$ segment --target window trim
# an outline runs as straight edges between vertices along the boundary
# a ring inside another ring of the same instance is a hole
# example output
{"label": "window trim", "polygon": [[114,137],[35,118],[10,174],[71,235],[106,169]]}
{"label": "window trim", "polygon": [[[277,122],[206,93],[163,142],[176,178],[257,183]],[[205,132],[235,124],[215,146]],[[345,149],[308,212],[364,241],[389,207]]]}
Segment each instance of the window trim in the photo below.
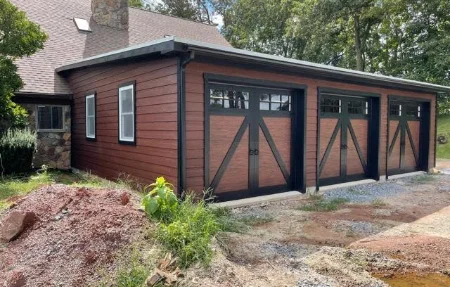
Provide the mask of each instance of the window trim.
{"label": "window trim", "polygon": [[[118,141],[120,144],[135,145],[136,145],[136,84],[135,80],[130,82],[124,83],[118,86]],[[122,114],[121,111],[122,110],[121,103],[121,91],[127,90],[131,89],[132,91],[132,97],[133,119],[133,137],[131,138],[122,138],[121,133]]]}
{"label": "window trim", "polygon": [[[96,130],[97,132],[97,100],[96,102],[97,95],[95,91],[87,94],[86,93],[85,100],[85,136],[86,140],[95,141],[96,141],[97,135]],[[88,129],[88,107],[87,102],[89,98],[93,98],[94,100],[94,116],[93,114],[94,122],[94,133],[93,137],[88,135],[87,133]]]}
{"label": "window trim", "polygon": [[[66,110],[65,105],[56,105],[38,104],[40,105],[36,105],[36,115],[35,120],[36,118],[36,124],[35,124],[37,133],[38,132],[64,132],[66,131],[65,124],[65,114]],[[62,128],[60,129],[40,129],[39,126],[39,107],[58,107],[62,108]]]}

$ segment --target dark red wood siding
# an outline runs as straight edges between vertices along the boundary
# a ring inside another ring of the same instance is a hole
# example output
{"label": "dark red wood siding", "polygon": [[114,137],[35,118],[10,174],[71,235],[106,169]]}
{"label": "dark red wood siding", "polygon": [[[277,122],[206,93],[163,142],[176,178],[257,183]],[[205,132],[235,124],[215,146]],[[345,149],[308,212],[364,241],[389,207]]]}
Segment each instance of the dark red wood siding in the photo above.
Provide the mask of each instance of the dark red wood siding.
{"label": "dark red wood siding", "polygon": [[200,190],[204,189],[204,81],[203,77],[204,73],[211,73],[230,76],[291,83],[307,85],[307,112],[306,151],[306,186],[315,186],[316,181],[317,149],[317,87],[324,87],[365,92],[381,94],[381,106],[380,147],[379,159],[380,175],[386,175],[387,127],[387,117],[388,95],[393,95],[409,97],[424,98],[431,100],[431,116],[430,139],[429,168],[433,166],[434,162],[435,114],[435,95],[424,93],[365,86],[318,79],[259,70],[247,69],[230,65],[223,65],[194,61],[187,66],[186,79],[186,117],[187,137],[186,141],[187,153],[187,180],[186,185],[189,189]]}
{"label": "dark red wood siding", "polygon": [[[157,60],[146,60],[138,62],[118,65],[111,65],[79,70],[71,73],[68,79],[74,93],[73,108],[72,151],[72,166],[82,170],[88,170],[97,175],[111,179],[116,179],[121,174],[128,174],[145,183],[150,183],[158,176],[164,176],[177,187],[178,154],[177,105],[177,62],[176,58]],[[136,146],[118,144],[118,85],[136,80]],[[94,90],[97,94],[97,139],[93,142],[85,139],[85,95]]]}

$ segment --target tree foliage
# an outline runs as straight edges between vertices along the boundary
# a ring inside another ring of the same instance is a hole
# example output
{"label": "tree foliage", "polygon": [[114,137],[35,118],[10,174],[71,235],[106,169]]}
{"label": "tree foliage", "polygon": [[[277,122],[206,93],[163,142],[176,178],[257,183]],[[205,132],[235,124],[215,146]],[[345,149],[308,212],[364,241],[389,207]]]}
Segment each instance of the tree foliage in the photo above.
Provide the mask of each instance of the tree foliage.
{"label": "tree foliage", "polygon": [[213,17],[214,17],[213,0],[160,0],[154,5],[148,7],[155,11],[163,14],[182,18],[204,23],[210,24],[214,24]]}
{"label": "tree foliage", "polygon": [[[272,0],[258,0],[256,5],[255,0],[218,0],[220,12],[225,17],[222,32],[232,45],[236,47],[321,63],[341,67],[446,85],[450,85],[450,1],[446,0]],[[440,95],[440,104],[450,103],[449,95]],[[441,112],[450,111],[450,104],[440,106]]]}
{"label": "tree foliage", "polygon": [[24,12],[19,11],[16,7],[6,0],[0,0],[0,132],[9,126],[23,125],[27,113],[17,105],[13,103],[11,99],[16,91],[17,91],[23,86],[23,82],[18,74],[15,60],[25,56],[29,56],[43,48],[44,43],[47,38],[46,34],[42,31],[38,25],[28,20]]}

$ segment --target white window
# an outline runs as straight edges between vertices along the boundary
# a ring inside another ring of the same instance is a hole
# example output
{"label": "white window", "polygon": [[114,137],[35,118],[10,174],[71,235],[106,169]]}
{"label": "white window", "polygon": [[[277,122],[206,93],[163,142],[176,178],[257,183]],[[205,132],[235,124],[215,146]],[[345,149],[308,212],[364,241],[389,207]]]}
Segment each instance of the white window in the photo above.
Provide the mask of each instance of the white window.
{"label": "white window", "polygon": [[85,101],[86,111],[85,109],[86,117],[86,138],[93,139],[97,138],[96,137],[96,117],[95,94],[91,94],[86,96]]}
{"label": "white window", "polygon": [[135,108],[134,100],[135,102],[134,95],[134,85],[128,85],[119,88],[119,141],[124,142],[135,142],[135,113],[134,106]]}
{"label": "white window", "polygon": [[63,121],[64,114],[64,110],[63,106],[53,106],[49,105],[43,106],[39,105],[41,106],[37,106],[37,131],[64,131],[64,119]]}

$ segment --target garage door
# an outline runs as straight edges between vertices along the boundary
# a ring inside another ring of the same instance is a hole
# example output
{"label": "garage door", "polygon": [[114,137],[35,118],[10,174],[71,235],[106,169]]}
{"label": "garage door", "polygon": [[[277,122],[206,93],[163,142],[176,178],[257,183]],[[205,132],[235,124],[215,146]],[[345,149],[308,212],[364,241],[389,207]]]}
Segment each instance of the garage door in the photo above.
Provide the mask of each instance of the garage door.
{"label": "garage door", "polygon": [[222,84],[209,84],[209,105],[207,109],[206,138],[207,142],[205,168],[207,182],[216,196],[229,199],[239,198],[289,190],[291,179],[291,94],[289,90],[268,89]]}
{"label": "garage door", "polygon": [[420,162],[421,132],[421,128],[424,108],[422,103],[409,101],[396,101],[390,101],[389,110],[389,138],[388,161],[388,171],[390,175],[395,174],[415,171],[420,169]]}
{"label": "garage door", "polygon": [[325,185],[357,180],[370,177],[369,165],[369,150],[371,146],[369,143],[369,135],[371,111],[371,99],[364,97],[351,97],[328,94],[322,94],[320,101],[320,134],[319,165],[318,169],[320,185]]}

